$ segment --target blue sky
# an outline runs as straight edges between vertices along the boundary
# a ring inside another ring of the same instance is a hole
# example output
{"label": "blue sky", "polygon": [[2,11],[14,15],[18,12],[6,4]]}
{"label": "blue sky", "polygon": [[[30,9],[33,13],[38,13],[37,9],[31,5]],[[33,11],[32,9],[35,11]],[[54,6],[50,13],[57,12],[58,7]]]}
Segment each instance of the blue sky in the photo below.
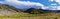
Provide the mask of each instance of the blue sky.
{"label": "blue sky", "polygon": [[39,8],[43,9],[47,10],[45,9],[50,10],[60,10],[60,0],[0,0],[0,3],[12,5],[13,6],[20,9],[25,9],[26,8],[27,9],[32,7],[35,8],[39,9]]}

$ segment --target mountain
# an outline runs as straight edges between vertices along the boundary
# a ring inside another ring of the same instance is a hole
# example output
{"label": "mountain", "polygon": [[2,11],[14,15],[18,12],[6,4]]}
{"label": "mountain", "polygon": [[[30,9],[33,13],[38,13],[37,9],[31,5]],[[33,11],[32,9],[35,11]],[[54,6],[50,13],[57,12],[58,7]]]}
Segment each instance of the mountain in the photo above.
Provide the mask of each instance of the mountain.
{"label": "mountain", "polygon": [[19,14],[22,10],[14,7],[10,5],[5,4],[1,4],[0,2],[0,15],[11,15],[17,12],[19,12]]}
{"label": "mountain", "polygon": [[29,9],[28,9],[24,12],[28,13],[33,14],[39,14],[50,13],[56,13],[60,12],[60,10],[46,10],[42,9],[31,8]]}
{"label": "mountain", "polygon": [[32,14],[39,14],[42,13],[40,14],[48,13],[51,11],[49,10],[45,10],[41,9],[29,8],[31,9],[27,9],[25,12]]}

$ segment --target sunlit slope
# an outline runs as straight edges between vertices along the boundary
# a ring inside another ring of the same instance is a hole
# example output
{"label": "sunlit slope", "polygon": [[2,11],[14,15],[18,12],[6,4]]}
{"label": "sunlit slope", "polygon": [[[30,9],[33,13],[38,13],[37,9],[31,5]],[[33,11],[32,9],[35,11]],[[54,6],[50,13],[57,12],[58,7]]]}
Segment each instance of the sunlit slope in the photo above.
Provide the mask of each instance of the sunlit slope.
{"label": "sunlit slope", "polygon": [[4,4],[0,4],[0,15],[11,15],[18,12],[21,12],[20,9],[18,9],[10,5]]}

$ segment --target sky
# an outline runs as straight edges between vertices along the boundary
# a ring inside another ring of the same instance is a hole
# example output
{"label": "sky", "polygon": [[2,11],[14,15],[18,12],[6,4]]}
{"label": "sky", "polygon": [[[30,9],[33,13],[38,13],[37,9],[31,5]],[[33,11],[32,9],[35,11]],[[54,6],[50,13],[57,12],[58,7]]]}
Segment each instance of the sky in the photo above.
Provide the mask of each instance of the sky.
{"label": "sky", "polygon": [[60,10],[60,0],[0,0],[0,3],[5,4],[11,5],[17,8],[22,9],[27,9],[32,7],[37,9],[41,9],[39,8],[46,10]]}

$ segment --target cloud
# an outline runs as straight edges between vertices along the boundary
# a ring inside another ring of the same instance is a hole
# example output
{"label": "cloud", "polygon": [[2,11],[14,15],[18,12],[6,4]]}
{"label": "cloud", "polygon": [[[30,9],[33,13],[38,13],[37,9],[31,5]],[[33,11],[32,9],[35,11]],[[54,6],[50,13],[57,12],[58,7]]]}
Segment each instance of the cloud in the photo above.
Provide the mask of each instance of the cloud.
{"label": "cloud", "polygon": [[60,10],[60,6],[50,6],[47,8],[45,9],[52,10]]}
{"label": "cloud", "polygon": [[53,2],[55,0],[49,0],[49,2]]}
{"label": "cloud", "polygon": [[59,4],[60,4],[60,0],[49,0],[49,2],[53,2],[54,1],[58,3]]}
{"label": "cloud", "polygon": [[60,6],[59,7],[58,5],[57,10],[60,10]]}
{"label": "cloud", "polygon": [[[24,7],[25,8],[34,6],[35,7],[36,6],[42,7],[45,6],[42,4],[37,2],[30,2],[30,1],[6,0],[4,1],[5,4],[9,4],[9,5],[12,5],[18,8],[23,8]],[[23,7],[22,7],[23,6]]]}
{"label": "cloud", "polygon": [[13,5],[13,3],[17,5],[21,4],[24,5],[32,5],[41,6],[45,6],[43,4],[35,2],[26,1],[22,1],[14,0],[5,0],[5,2],[10,3],[12,3]]}
{"label": "cloud", "polygon": [[60,4],[60,0],[54,0],[57,2]]}
{"label": "cloud", "polygon": [[52,4],[49,6],[44,6],[43,4],[36,2],[24,1],[12,0],[5,0],[4,3],[7,4],[14,6],[14,7],[23,9],[24,8],[32,8],[30,7],[36,8],[40,8],[41,6],[41,9],[53,10],[60,10],[60,6],[53,6],[51,5],[55,5],[57,4]]}

